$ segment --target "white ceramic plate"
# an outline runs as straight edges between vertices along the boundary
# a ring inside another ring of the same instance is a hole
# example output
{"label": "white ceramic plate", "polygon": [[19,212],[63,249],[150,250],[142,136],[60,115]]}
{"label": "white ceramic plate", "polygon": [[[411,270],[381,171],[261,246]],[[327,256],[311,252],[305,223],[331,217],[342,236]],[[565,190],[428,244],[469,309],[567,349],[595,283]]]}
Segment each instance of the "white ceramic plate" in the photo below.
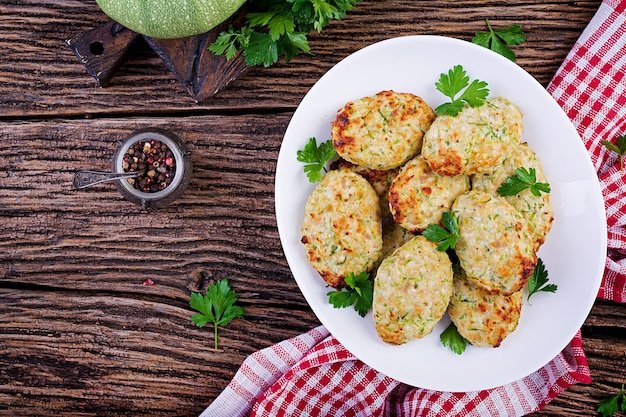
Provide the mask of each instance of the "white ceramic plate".
{"label": "white ceramic plate", "polygon": [[[276,214],[282,246],[292,272],[303,294],[320,321],[356,357],[382,373],[413,386],[444,391],[473,391],[504,385],[529,375],[553,359],[571,341],[589,313],[600,285],[606,254],[606,225],[603,200],[595,171],[576,131],[560,107],[535,79],[514,63],[482,47],[456,39],[433,36],[408,36],[383,41],[369,46],[347,57],[331,69],[312,87],[296,110],[285,134],[278,160],[276,176]],[[503,96],[517,104],[524,114],[524,140],[538,154],[552,188],[551,196],[555,214],[553,227],[539,254],[549,273],[549,281],[558,285],[557,293],[537,293],[524,306],[517,330],[496,349],[470,347],[460,356],[440,344],[439,336],[449,322],[446,316],[428,337],[399,346],[387,345],[377,337],[370,313],[363,319],[352,309],[335,309],[328,302],[328,287],[306,259],[300,232],[306,200],[314,187],[308,180],[295,155],[312,136],[319,142],[330,139],[330,125],[337,112],[346,102],[387,89],[419,95],[434,108],[447,100],[434,87],[441,74],[460,63],[472,79],[478,78],[489,83],[490,97]]]}

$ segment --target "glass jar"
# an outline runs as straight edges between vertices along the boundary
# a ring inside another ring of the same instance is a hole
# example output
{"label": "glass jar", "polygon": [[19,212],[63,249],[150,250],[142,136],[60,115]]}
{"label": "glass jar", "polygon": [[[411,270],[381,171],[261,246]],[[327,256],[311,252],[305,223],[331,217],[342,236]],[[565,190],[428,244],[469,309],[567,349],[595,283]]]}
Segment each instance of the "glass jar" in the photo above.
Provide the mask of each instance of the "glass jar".
{"label": "glass jar", "polygon": [[138,171],[137,178],[121,179],[115,181],[116,187],[125,199],[139,205],[144,209],[161,208],[172,202],[182,195],[189,183],[192,173],[192,165],[191,154],[184,142],[171,132],[157,128],[146,128],[133,132],[122,142],[117,147],[112,160],[112,171],[118,173],[128,173]]}

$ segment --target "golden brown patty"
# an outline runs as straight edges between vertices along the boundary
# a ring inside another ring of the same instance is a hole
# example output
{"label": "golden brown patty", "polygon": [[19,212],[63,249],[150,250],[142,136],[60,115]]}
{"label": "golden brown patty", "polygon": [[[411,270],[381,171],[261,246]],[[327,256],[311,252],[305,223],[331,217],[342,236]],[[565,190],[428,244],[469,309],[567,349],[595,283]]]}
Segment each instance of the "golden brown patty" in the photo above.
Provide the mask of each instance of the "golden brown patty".
{"label": "golden brown patty", "polygon": [[387,343],[400,344],[428,335],[445,313],[452,293],[453,278],[452,265],[447,253],[436,250],[438,246],[419,235],[410,240],[383,261],[378,270],[374,284],[373,315],[375,327],[380,338]]}
{"label": "golden brown patty", "polygon": [[357,165],[340,158],[331,164],[330,169],[336,169],[345,168],[357,173],[365,178],[372,186],[379,197],[380,202],[381,214],[383,221],[387,218],[391,219],[391,215],[388,200],[388,194],[390,185],[397,174],[400,168],[389,170],[376,170]]}
{"label": "golden brown patty", "polygon": [[[374,266],[373,271],[376,272],[379,266],[382,262],[385,259],[407,242],[417,235],[407,230],[395,222],[392,221],[387,223],[383,222],[383,243],[381,255],[378,261]],[[375,272],[374,274],[370,276],[375,277]]]}
{"label": "golden brown patty", "polygon": [[340,288],[345,285],[345,276],[352,272],[356,274],[371,270],[375,262],[379,259],[382,248],[382,229],[378,196],[370,184],[362,176],[345,169],[330,171],[324,175],[308,199],[305,208],[305,214],[301,231],[302,235],[301,240],[305,247],[309,261],[331,287]]}
{"label": "golden brown patty", "polygon": [[[543,193],[539,196],[535,196],[527,189],[513,196],[503,197],[523,215],[527,222],[535,245],[535,251],[543,244],[552,226],[554,215],[549,193]],[[529,147],[527,143],[518,146],[508,155],[500,166],[490,175],[475,175],[472,179],[472,188],[496,195],[497,190],[508,177],[515,174],[515,170],[522,167],[527,169],[534,168],[536,172],[537,182],[548,183],[541,164],[534,152]]]}
{"label": "golden brown patty", "polygon": [[522,295],[521,290],[510,295],[504,295],[490,292],[471,283],[460,269],[455,268],[454,283],[454,292],[447,312],[460,334],[474,346],[483,347],[498,347],[506,337],[514,331],[517,327],[522,307]]}
{"label": "golden brown patty", "polygon": [[422,231],[430,225],[439,223],[443,213],[448,211],[457,197],[470,189],[469,177],[464,175],[452,176],[442,176],[433,171],[421,156],[417,156],[405,164],[392,182],[389,192],[389,204],[394,220],[405,228],[415,233]]}
{"label": "golden brown patty", "polygon": [[409,93],[398,93],[390,90],[386,90],[372,96],[349,102],[339,111],[331,127],[333,145],[339,155],[352,163],[377,170],[389,170],[400,166],[417,154],[421,149],[424,133],[430,126],[435,117],[435,113],[422,98]]}
{"label": "golden brown patty", "polygon": [[482,173],[491,173],[502,161],[514,146],[520,143],[523,130],[522,119],[522,114],[518,107],[506,99],[500,98],[494,98],[475,108],[467,106],[456,116],[438,116],[424,136],[422,154],[433,170],[443,175],[453,175]]}
{"label": "golden brown patty", "polygon": [[458,218],[459,236],[455,250],[460,262],[468,277],[474,284],[490,291],[496,291],[507,295],[521,290],[534,270],[537,258],[526,222],[522,215],[503,198],[478,191],[471,191],[460,196],[452,206],[452,211]]}

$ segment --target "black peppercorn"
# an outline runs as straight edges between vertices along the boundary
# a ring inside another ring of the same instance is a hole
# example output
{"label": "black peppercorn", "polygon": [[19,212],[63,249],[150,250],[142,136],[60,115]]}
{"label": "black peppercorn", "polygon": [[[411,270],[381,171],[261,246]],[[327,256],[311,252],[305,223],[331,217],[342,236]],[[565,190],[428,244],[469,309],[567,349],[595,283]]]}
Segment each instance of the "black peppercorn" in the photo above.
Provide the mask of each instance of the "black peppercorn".
{"label": "black peppercorn", "polygon": [[[136,180],[128,182],[137,190],[148,193],[153,193],[158,192],[166,188],[171,183],[176,171],[176,162],[171,151],[167,145],[159,141],[150,138],[149,140],[136,142],[129,148],[124,156],[123,168],[125,172],[129,172],[138,171],[139,173]],[[162,165],[159,161],[164,162]]]}
{"label": "black peppercorn", "polygon": [[119,143],[112,160],[112,170],[117,173],[132,173],[136,177],[129,179],[119,179],[115,184],[120,193],[128,200],[139,205],[144,209],[154,209],[163,207],[178,198],[188,186],[193,171],[191,153],[185,144],[174,133],[158,128],[145,128],[133,132],[124,141]]}

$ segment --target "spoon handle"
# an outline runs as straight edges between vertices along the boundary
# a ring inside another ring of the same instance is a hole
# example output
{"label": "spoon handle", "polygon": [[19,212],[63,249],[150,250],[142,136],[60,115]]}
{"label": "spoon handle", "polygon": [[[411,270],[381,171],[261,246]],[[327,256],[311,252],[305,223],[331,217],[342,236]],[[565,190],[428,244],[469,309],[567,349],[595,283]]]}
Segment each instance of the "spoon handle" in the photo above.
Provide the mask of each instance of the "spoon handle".
{"label": "spoon handle", "polygon": [[133,178],[138,176],[138,172],[119,173],[111,172],[104,172],[84,170],[75,173],[73,183],[75,189],[80,189],[104,182],[122,179]]}

